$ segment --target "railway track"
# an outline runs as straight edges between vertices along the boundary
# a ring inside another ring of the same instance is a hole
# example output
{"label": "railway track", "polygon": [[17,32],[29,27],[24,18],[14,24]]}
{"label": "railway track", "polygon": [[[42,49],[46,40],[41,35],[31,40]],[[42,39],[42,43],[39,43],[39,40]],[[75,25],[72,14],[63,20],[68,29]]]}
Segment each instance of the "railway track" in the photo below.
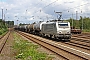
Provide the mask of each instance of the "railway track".
{"label": "railway track", "polygon": [[82,38],[72,37],[71,40],[80,41],[81,42],[90,43],[90,40],[85,38]]}
{"label": "railway track", "polygon": [[67,42],[64,44],[67,44],[78,47],[83,49],[90,50],[90,47],[84,46],[80,44],[72,42]]}
{"label": "railway track", "polygon": [[89,43],[81,42],[73,40],[74,41],[69,41],[72,43],[84,46],[89,48],[90,46],[90,44]]}
{"label": "railway track", "polygon": [[27,38],[33,41],[42,46],[55,53],[60,56],[64,59],[68,60],[72,60],[76,59],[81,60],[89,60],[90,58],[90,54],[83,52],[79,50],[77,50],[73,48],[71,48],[67,46],[53,42],[49,42],[49,40],[42,38],[39,37],[39,38],[34,35],[29,34],[22,32],[19,31],[18,33]]}
{"label": "railway track", "polygon": [[[75,34],[77,35],[73,34],[72,37],[84,38],[88,39],[90,39],[90,34]],[[90,41],[90,40],[89,40],[89,41]]]}
{"label": "railway track", "polygon": [[10,31],[8,32],[4,35],[1,37],[0,38],[0,55],[5,45],[10,34]]}
{"label": "railway track", "polygon": [[74,44],[77,44],[79,48],[80,47],[88,50],[90,50],[90,39],[78,37],[72,37],[70,42]]}

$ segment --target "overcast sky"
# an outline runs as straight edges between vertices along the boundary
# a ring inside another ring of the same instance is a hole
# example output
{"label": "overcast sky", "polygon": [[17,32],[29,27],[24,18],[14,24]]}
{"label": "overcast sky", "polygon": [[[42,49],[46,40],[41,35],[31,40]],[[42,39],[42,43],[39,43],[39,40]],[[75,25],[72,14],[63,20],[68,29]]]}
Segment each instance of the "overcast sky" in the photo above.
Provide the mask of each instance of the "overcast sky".
{"label": "overcast sky", "polygon": [[[78,20],[80,16],[86,17],[90,17],[90,0],[0,0],[0,10],[1,8],[0,15],[0,20],[2,17],[2,8],[3,10],[3,14],[5,14],[5,18],[6,16],[5,20],[11,20],[15,21],[15,24],[17,24],[17,20],[19,20],[18,23],[31,23],[41,21],[45,21],[55,19],[57,19],[57,15],[59,15],[54,12],[62,12],[62,19],[69,19],[71,17],[72,19],[72,15],[73,13],[73,18],[76,19],[76,10],[77,12],[77,18]],[[82,10],[82,14],[81,12]]]}

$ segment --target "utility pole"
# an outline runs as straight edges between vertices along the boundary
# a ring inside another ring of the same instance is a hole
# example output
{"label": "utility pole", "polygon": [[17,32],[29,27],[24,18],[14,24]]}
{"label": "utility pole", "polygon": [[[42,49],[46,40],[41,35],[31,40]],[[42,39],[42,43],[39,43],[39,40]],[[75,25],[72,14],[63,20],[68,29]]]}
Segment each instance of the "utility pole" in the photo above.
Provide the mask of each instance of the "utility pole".
{"label": "utility pole", "polygon": [[4,16],[4,23],[6,26],[5,17],[5,13]]}
{"label": "utility pole", "polygon": [[[83,29],[83,17],[82,19],[82,31]],[[82,11],[81,12],[82,14]]]}
{"label": "utility pole", "polygon": [[18,21],[20,20],[17,20],[17,27],[18,25]]}
{"label": "utility pole", "polygon": [[2,21],[3,19],[3,8],[2,10]]}
{"label": "utility pole", "polygon": [[5,24],[5,19],[4,21],[5,18],[5,14],[4,16],[4,20],[3,17],[3,8],[2,10],[2,19],[4,26]]}
{"label": "utility pole", "polygon": [[5,17],[4,17],[6,21],[7,10],[6,8],[6,10]]}
{"label": "utility pole", "polygon": [[76,12],[76,21],[77,19],[77,10]]}
{"label": "utility pole", "polygon": [[73,12],[72,14],[72,30],[73,28]]}
{"label": "utility pole", "polygon": [[5,13],[4,15],[4,22],[5,20]]}

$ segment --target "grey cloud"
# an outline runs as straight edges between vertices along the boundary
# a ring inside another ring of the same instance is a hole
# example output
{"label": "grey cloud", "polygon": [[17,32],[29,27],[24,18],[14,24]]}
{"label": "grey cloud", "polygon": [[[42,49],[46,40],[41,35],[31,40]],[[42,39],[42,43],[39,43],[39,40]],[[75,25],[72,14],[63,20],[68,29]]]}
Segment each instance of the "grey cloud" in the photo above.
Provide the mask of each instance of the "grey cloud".
{"label": "grey cloud", "polygon": [[[82,16],[83,14],[83,17],[85,12],[86,14],[88,10],[89,11],[90,10],[89,6],[90,4],[87,4],[85,5],[82,4],[87,3],[90,1],[88,0],[79,0],[73,1],[75,0],[66,1],[58,0],[57,2],[53,2],[57,0],[47,0],[49,1],[45,0],[6,0],[3,4],[3,6],[1,1],[0,3],[0,9],[2,7],[5,9],[3,10],[7,9],[7,12],[6,17],[9,21],[9,19],[12,20],[14,20],[16,24],[16,21],[19,17],[19,21],[21,21],[23,23],[24,22],[28,23],[29,20],[29,23],[32,22],[39,20],[46,20],[47,19],[46,16],[48,16],[50,20],[52,18],[57,18],[57,14],[55,14],[54,10],[57,11],[63,12],[62,13],[62,17],[63,19],[67,19],[71,17],[72,17],[72,12],[74,15],[74,19],[75,17],[76,11],[75,13],[76,9],[79,13],[78,12],[78,17],[81,15],[80,10],[84,11],[83,12]],[[89,15],[85,14],[86,16],[90,16],[88,12],[88,14]],[[33,17],[34,15],[34,19],[30,19],[33,18],[32,15]],[[77,6],[79,6],[78,9]],[[84,6],[80,6],[81,5],[82,5]],[[1,19],[1,14],[0,17]],[[74,8],[75,6],[76,8]],[[9,18],[7,17],[11,17]],[[4,12],[6,13],[5,11]],[[16,16],[18,17],[15,17]],[[41,18],[43,19],[40,19]]]}

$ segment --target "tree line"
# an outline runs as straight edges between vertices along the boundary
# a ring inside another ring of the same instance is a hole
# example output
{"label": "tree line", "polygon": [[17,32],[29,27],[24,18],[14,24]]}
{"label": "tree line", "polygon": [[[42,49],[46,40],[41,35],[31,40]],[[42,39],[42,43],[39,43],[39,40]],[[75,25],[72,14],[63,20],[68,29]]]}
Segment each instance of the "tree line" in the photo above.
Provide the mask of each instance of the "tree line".
{"label": "tree line", "polygon": [[72,26],[72,19],[73,21],[73,27],[80,29],[82,29],[83,26],[83,31],[90,32],[90,18],[88,17],[86,17],[82,18],[81,15],[79,20],[76,20],[71,18],[67,20],[69,21],[71,26]]}
{"label": "tree line", "polygon": [[5,32],[7,31],[7,26],[5,25],[5,21],[1,19],[0,20],[0,35],[1,35]]}
{"label": "tree line", "polygon": [[10,28],[14,26],[14,21],[5,21],[1,19],[0,20],[0,34],[1,36],[4,32],[8,31],[8,28]]}

